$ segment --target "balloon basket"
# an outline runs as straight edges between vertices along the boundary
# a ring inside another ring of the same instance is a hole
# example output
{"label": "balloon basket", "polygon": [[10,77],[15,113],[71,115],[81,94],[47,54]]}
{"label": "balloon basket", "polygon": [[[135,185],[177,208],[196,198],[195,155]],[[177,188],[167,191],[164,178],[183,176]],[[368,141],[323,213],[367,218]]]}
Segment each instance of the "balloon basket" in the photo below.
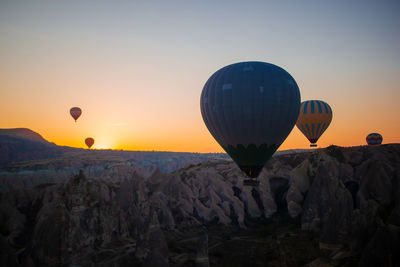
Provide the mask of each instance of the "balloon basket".
{"label": "balloon basket", "polygon": [[317,144],[310,144],[310,147],[317,147]]}
{"label": "balloon basket", "polygon": [[260,181],[253,179],[247,179],[243,181],[243,185],[246,186],[252,186],[254,187],[259,186]]}

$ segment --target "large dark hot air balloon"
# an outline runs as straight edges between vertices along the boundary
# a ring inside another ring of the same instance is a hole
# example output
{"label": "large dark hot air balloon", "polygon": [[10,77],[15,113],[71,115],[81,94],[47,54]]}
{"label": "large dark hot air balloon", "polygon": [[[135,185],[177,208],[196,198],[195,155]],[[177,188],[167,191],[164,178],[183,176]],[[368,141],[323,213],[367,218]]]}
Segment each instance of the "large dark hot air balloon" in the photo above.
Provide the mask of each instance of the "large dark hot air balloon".
{"label": "large dark hot air balloon", "polygon": [[90,137],[89,137],[85,139],[85,143],[88,147],[90,149],[94,143],[94,139]]}
{"label": "large dark hot air balloon", "polygon": [[381,134],[377,133],[371,133],[367,135],[366,140],[368,145],[378,145],[382,143],[383,139]]}
{"label": "large dark hot air balloon", "polygon": [[[236,163],[242,171],[246,173],[250,178],[257,178],[265,164],[286,138],[296,123],[300,107],[300,94],[298,86],[292,76],[282,68],[272,64],[261,62],[241,62],[224,67],[213,74],[206,83],[203,89],[200,102],[203,119],[211,134]],[[254,179],[244,181],[249,184],[257,184]]]}
{"label": "large dark hot air balloon", "polygon": [[333,116],[331,107],[325,102],[320,100],[309,100],[301,103],[300,111],[296,125],[298,128],[306,137],[310,142],[310,147],[316,147],[317,145],[316,143],[320,137],[328,127],[332,120],[332,116]]}
{"label": "large dark hot air balloon", "polygon": [[74,107],[70,109],[70,113],[73,118],[74,118],[75,121],[75,123],[77,119],[81,116],[82,112],[82,110],[78,107]]}

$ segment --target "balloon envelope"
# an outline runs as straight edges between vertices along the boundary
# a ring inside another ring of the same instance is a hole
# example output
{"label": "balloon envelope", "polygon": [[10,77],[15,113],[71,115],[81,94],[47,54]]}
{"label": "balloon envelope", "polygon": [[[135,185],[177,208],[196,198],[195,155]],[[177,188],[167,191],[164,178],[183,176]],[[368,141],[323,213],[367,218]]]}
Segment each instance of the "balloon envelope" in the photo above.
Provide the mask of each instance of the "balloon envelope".
{"label": "balloon envelope", "polygon": [[91,148],[94,143],[94,139],[90,137],[88,138],[87,139],[86,137],[85,142],[89,149]]}
{"label": "balloon envelope", "polygon": [[81,116],[82,112],[82,110],[78,107],[74,107],[70,109],[70,113],[72,117],[73,117],[75,121]]}
{"label": "balloon envelope", "polygon": [[300,107],[300,94],[298,86],[292,76],[282,68],[272,64],[261,62],[241,62],[224,67],[213,74],[206,83],[203,89],[200,102],[202,117],[211,134],[236,163],[249,177],[256,178],[268,160],[290,133],[296,122]]}
{"label": "balloon envelope", "polygon": [[367,144],[370,145],[378,145],[382,143],[383,139],[382,135],[378,133],[370,133],[366,138]]}
{"label": "balloon envelope", "polygon": [[301,103],[300,111],[298,119],[296,125],[298,128],[306,137],[310,142],[312,147],[317,145],[315,144],[331,123],[333,114],[330,106],[326,102],[319,100],[309,100]]}

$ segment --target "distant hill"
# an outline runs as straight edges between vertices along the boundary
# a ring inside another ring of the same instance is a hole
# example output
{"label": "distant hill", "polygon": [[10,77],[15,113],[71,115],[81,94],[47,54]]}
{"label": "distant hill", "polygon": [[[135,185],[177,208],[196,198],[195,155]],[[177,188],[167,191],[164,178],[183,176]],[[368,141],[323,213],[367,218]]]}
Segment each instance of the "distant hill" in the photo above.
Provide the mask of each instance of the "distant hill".
{"label": "distant hill", "polygon": [[9,137],[25,139],[38,142],[47,143],[48,143],[48,141],[44,139],[41,135],[27,128],[12,128],[10,129],[0,129],[0,136],[5,136]]}
{"label": "distant hill", "polygon": [[11,163],[25,161],[59,157],[60,156],[67,151],[77,150],[75,148],[65,147],[61,147],[47,141],[39,134],[27,128],[15,128],[13,129],[0,129],[0,166]]}
{"label": "distant hill", "polygon": [[[89,150],[64,146],[59,146],[46,140],[38,133],[26,128],[14,128],[10,129],[0,129],[0,168],[10,164],[25,161],[59,158],[67,152],[84,152]],[[199,161],[188,161],[189,164],[197,163],[209,160],[213,161],[218,160],[231,160],[227,154],[223,153],[200,153],[178,152],[156,151],[132,151],[110,150],[90,150],[103,158],[106,157],[120,157],[126,160],[135,160],[140,161],[146,165],[155,165],[164,172],[168,172],[182,167],[187,159],[202,159]],[[313,150],[307,149],[291,149],[293,150],[276,151],[275,156],[287,154],[306,152]],[[82,156],[87,157],[88,153]]]}
{"label": "distant hill", "polygon": [[62,182],[76,173],[80,170],[84,170],[88,177],[116,177],[116,179],[123,180],[131,177],[134,172],[146,177],[150,175],[158,169],[163,173],[167,173],[190,165],[194,165],[208,161],[218,161],[230,159],[225,153],[198,153],[176,152],[142,151],[100,150],[92,149],[92,150],[62,146],[58,146],[45,140],[41,135],[31,130],[24,128],[16,129],[0,129],[0,191],[4,191],[17,188],[25,188],[30,187],[47,182]]}

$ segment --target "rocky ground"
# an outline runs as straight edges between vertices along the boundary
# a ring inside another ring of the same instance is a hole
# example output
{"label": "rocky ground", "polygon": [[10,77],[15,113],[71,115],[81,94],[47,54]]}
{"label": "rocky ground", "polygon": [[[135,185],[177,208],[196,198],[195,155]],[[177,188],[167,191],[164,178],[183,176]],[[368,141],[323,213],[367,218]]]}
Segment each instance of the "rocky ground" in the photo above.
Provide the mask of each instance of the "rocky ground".
{"label": "rocky ground", "polygon": [[268,163],[261,174],[259,187],[247,187],[242,184],[243,175],[233,163],[224,161],[198,164],[166,174],[157,169],[148,178],[132,172],[129,179],[115,181],[112,177],[101,179],[89,179],[82,173],[64,183],[39,185],[33,189],[11,191],[0,194],[0,228],[1,264],[8,266],[229,266],[400,266],[400,145],[393,144],[373,147],[360,147],[342,148],[333,146],[315,151],[275,156]]}
{"label": "rocky ground", "polygon": [[164,173],[168,173],[189,165],[210,161],[220,161],[227,158],[226,154],[218,153],[210,154],[192,153],[168,152],[123,151],[101,150],[84,151],[82,148],[82,151],[64,152],[57,156],[50,158],[9,163],[0,165],[0,192],[3,192],[15,189],[30,188],[43,183],[63,183],[83,169],[86,177],[96,179],[111,179],[115,181],[122,181],[131,178],[134,172],[145,178],[150,176],[157,169]]}
{"label": "rocky ground", "polygon": [[190,165],[210,161],[219,161],[230,158],[224,153],[192,153],[178,152],[144,151],[104,150],[74,148],[65,146],[59,146],[46,140],[39,134],[27,128],[17,128],[13,129],[0,129],[0,193],[15,189],[30,188],[43,183],[63,183],[83,169],[87,178],[102,179],[111,179],[115,181],[122,181],[131,178],[134,172],[145,178],[149,177],[157,168],[164,173],[168,173]]}

